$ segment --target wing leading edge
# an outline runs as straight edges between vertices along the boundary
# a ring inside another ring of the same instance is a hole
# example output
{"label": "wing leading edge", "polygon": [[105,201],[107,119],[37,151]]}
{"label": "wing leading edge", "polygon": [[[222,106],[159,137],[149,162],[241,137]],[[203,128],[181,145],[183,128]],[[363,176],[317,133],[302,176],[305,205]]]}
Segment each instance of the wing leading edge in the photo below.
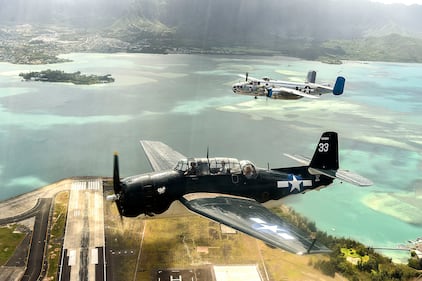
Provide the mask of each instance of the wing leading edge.
{"label": "wing leading edge", "polygon": [[309,239],[307,235],[295,227],[287,223],[257,202],[249,199],[227,195],[207,194],[187,194],[180,200],[187,208],[194,212],[256,238],[261,240],[270,245],[299,255],[332,252],[327,248],[314,240]]}
{"label": "wing leading edge", "polygon": [[169,146],[161,142],[157,141],[153,141],[141,140],[140,142],[143,149],[153,170],[155,171],[159,171],[171,169],[175,167],[179,160],[186,158],[185,156],[169,147]]}

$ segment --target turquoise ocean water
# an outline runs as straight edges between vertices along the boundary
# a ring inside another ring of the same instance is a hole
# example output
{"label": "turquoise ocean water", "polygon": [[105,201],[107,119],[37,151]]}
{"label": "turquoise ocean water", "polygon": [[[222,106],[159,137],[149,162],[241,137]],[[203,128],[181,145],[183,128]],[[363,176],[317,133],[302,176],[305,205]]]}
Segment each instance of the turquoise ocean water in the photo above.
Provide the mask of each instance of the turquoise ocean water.
{"label": "turquoise ocean water", "polygon": [[[83,175],[111,176],[113,151],[120,151],[122,177],[150,170],[139,144],[139,139],[153,139],[165,142],[186,156],[205,156],[208,145],[213,156],[230,156],[254,161],[259,166],[279,167],[297,164],[282,156],[284,152],[311,156],[321,133],[327,129],[339,132],[341,168],[353,170],[374,181],[374,187],[360,188],[338,182],[323,190],[287,198],[285,202],[315,222],[317,226],[331,234],[355,238],[371,246],[394,246],[422,236],[422,155],[422,65],[418,64],[345,62],[341,65],[331,65],[282,57],[239,57],[179,55],[121,54],[69,54],[64,57],[72,59],[71,63],[37,66],[0,64],[0,182],[0,201],[67,177]],[[344,96],[326,95],[317,100],[288,101],[259,99],[234,95],[231,91],[231,84],[243,80],[236,75],[248,72],[251,77],[268,77],[302,82],[310,69],[318,70],[317,81],[333,83],[337,75],[346,76],[346,87]],[[111,84],[85,86],[21,81],[18,73],[32,70],[43,70],[48,68],[90,74],[111,74],[117,81]],[[397,252],[385,252],[396,256]]]}

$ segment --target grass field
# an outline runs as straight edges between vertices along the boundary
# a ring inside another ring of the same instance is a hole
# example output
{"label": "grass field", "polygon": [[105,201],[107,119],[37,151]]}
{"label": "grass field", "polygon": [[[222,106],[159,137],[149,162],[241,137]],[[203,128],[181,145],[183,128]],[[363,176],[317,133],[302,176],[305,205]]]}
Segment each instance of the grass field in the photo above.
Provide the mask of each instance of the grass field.
{"label": "grass field", "polygon": [[15,232],[17,225],[10,225],[12,226],[8,226],[0,227],[0,266],[5,265],[10,258],[13,254],[16,248],[22,241],[26,235],[26,234]]}
{"label": "grass field", "polygon": [[69,191],[63,192],[57,194],[54,201],[53,217],[50,225],[51,233],[50,235],[47,253],[48,268],[46,278],[49,280],[56,280],[59,267],[60,257],[61,251],[63,244],[63,239],[65,231],[68,201],[69,199]]}
{"label": "grass field", "polygon": [[[115,205],[105,202],[106,235],[106,243],[107,251],[113,251],[112,259],[108,265],[113,267],[112,273],[117,280],[150,280],[154,271],[158,269],[174,268],[183,269],[208,265],[228,265],[257,264],[260,270],[261,276],[266,280],[346,280],[338,275],[333,279],[312,268],[315,261],[329,258],[322,255],[299,256],[285,252],[279,249],[270,248],[262,242],[251,237],[238,232],[234,234],[225,234],[221,231],[220,224],[195,215],[168,219],[161,219],[141,220],[137,218],[124,218],[121,222]],[[145,237],[142,242],[142,233]]]}

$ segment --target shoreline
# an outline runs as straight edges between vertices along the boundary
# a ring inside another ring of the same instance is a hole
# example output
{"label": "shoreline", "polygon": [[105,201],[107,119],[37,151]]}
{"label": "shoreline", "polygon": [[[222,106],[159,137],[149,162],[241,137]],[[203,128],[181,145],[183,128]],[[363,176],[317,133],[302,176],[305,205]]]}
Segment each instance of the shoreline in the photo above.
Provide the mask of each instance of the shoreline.
{"label": "shoreline", "polygon": [[73,181],[91,179],[96,179],[100,178],[106,180],[110,177],[92,176],[76,176],[62,179],[52,183],[45,186],[40,187],[31,191],[14,196],[0,201],[0,219],[18,215],[36,206],[37,202],[34,198],[53,198],[58,192],[70,190],[70,186]]}

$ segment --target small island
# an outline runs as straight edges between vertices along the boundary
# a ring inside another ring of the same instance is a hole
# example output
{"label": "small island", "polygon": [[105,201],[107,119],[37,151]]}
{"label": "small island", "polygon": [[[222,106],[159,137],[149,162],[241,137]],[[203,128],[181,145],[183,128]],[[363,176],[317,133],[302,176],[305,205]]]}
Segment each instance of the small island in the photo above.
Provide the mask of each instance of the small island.
{"label": "small island", "polygon": [[54,82],[58,82],[71,83],[79,85],[85,85],[98,84],[111,83],[115,81],[111,74],[101,75],[84,75],[79,71],[72,73],[65,73],[64,71],[56,70],[52,70],[48,69],[43,71],[38,72],[20,73],[19,75],[26,81],[31,81]]}

